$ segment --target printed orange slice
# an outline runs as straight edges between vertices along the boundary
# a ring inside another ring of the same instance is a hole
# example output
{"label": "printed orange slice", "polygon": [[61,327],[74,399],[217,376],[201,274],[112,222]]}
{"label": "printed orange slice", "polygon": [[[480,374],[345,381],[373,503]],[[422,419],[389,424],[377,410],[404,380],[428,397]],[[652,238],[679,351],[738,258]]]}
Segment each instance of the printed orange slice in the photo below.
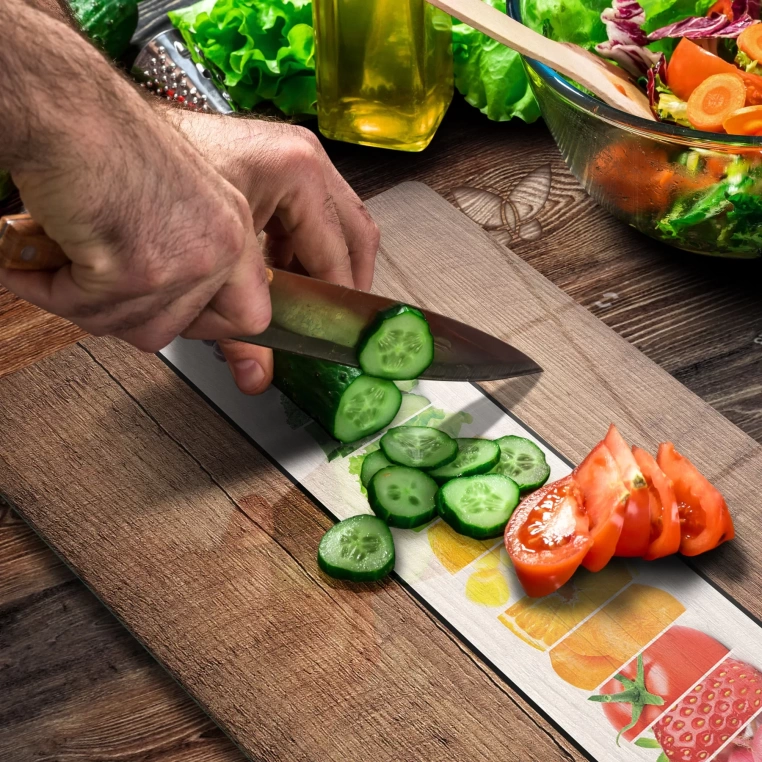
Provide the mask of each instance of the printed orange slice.
{"label": "printed orange slice", "polygon": [[450,574],[456,574],[486,552],[495,545],[495,540],[481,541],[466,537],[457,533],[447,524],[443,521],[438,521],[429,528],[427,534],[430,545],[435,555]]}
{"label": "printed orange slice", "polygon": [[564,636],[631,581],[632,576],[625,563],[614,559],[605,569],[598,573],[592,573],[580,568],[571,580],[552,594],[541,598],[523,597],[498,617],[503,624],[521,639],[540,650],[545,650]]}
{"label": "printed orange slice", "polygon": [[585,622],[567,638],[551,649],[550,654],[553,669],[566,682],[581,689],[593,690],[615,673],[647,644],[661,633],[685,611],[685,607],[669,593],[660,589],[639,584],[632,584]]}

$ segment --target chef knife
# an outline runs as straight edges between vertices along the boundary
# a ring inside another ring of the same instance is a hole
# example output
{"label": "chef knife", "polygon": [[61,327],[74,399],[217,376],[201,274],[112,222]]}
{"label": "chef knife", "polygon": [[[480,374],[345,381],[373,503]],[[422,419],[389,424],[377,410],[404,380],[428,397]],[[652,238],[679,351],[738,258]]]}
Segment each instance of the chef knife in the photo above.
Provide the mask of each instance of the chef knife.
{"label": "chef knife", "polygon": [[[400,303],[400,301],[344,287],[282,270],[268,269],[273,320],[264,332],[255,336],[237,337],[241,341],[351,366],[358,367],[355,348],[362,334],[380,311]],[[434,362],[420,378],[436,380],[488,381],[541,372],[541,368],[524,353],[499,339],[473,327],[422,308],[435,340]],[[36,270],[57,269],[69,261],[64,253],[26,213],[0,218],[0,268]]]}

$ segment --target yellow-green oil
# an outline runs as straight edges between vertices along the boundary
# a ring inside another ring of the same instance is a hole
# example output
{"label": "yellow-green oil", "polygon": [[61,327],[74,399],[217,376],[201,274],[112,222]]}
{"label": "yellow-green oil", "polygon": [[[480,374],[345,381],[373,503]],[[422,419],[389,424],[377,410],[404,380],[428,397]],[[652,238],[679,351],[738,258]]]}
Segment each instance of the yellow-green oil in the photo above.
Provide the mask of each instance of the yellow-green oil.
{"label": "yellow-green oil", "polygon": [[319,130],[328,138],[361,144],[407,151],[421,151],[429,144],[445,113],[453,95],[451,32],[451,18],[423,0],[313,0],[315,31]]}

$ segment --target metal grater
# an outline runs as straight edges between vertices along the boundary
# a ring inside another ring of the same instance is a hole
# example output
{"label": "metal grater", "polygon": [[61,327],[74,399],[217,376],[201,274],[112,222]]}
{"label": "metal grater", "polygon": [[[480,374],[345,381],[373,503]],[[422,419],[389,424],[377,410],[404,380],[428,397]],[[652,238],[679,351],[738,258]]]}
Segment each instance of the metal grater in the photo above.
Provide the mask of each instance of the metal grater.
{"label": "metal grater", "polygon": [[[192,110],[207,111],[223,114],[236,113],[229,95],[215,79],[211,71],[202,63],[197,63],[193,58],[179,32],[173,28],[158,34],[147,43],[138,56],[132,68],[132,73],[144,88]],[[196,48],[197,59],[202,57],[200,50]]]}

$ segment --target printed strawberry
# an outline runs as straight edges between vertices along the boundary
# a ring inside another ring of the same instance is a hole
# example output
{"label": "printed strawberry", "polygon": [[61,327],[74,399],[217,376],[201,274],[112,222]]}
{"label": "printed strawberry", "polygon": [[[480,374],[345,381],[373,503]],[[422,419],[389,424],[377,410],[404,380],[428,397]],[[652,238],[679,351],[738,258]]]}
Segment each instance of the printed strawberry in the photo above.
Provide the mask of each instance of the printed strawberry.
{"label": "printed strawberry", "polygon": [[683,762],[701,762],[707,759],[762,708],[762,672],[738,660],[730,658],[726,660],[660,717],[653,727],[654,733],[668,759]]}

